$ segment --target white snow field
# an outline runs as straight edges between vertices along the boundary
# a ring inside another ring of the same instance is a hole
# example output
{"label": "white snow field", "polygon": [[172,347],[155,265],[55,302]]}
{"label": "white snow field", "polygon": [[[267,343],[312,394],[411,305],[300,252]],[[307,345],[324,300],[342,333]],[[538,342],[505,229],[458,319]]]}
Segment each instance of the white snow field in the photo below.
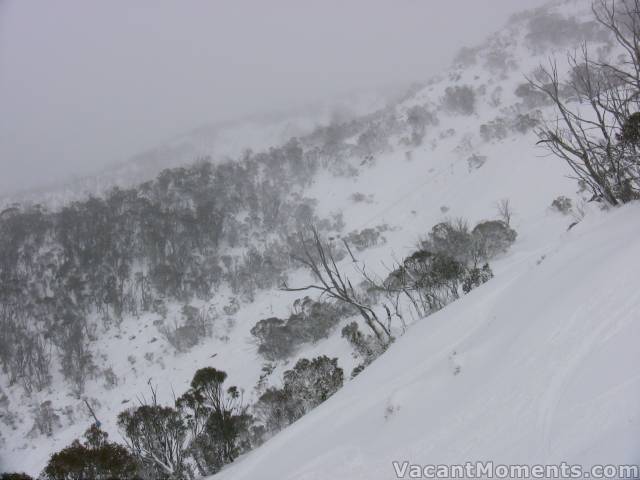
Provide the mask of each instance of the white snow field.
{"label": "white snow field", "polygon": [[635,239],[640,233],[640,205],[635,204],[585,221],[553,242],[542,256],[534,250],[511,260],[495,279],[413,327],[367,369],[321,406],[216,476],[222,479],[314,479],[395,479],[393,460],[419,464],[460,464],[481,461],[510,464],[559,464],[563,461],[589,466],[593,464],[637,464],[640,460],[640,348],[640,293],[637,288],[640,245]]}
{"label": "white snow field", "polygon": [[[514,212],[511,224],[519,236],[508,252],[490,263],[496,277],[432,316],[412,319],[404,336],[396,324],[397,341],[385,353],[327,401],[212,478],[224,480],[395,479],[393,461],[427,464],[474,462],[555,464],[563,461],[586,465],[640,463],[640,204],[603,211],[595,201],[587,204],[563,162],[537,147],[535,133],[510,130],[502,137],[487,139],[480,134],[480,126],[501,117],[509,124],[519,115],[537,111],[550,119],[554,112],[545,105],[528,108],[514,92],[549,55],[563,56],[567,46],[532,48],[527,39],[527,17],[517,18],[475,51],[475,62],[454,65],[391,109],[404,122],[408,107],[424,105],[437,114],[439,125],[428,126],[422,146],[412,147],[394,137],[389,149],[366,164],[361,158],[351,159],[358,175],[337,177],[325,171],[303,195],[317,199],[318,216],[343,213],[346,233],[386,224],[385,243],[358,253],[358,260],[379,275],[416,249],[416,243],[438,222],[463,216],[472,227],[478,221],[497,218],[496,202],[509,198]],[[103,378],[89,379],[82,399],[75,397],[55,367],[53,387],[27,396],[0,373],[0,414],[11,412],[16,419],[12,428],[0,421],[0,470],[39,474],[52,453],[72,443],[93,421],[82,400],[89,399],[111,440],[122,442],[115,417],[148,391],[148,382],[158,386],[159,399],[166,404],[185,391],[196,369],[211,365],[228,373],[228,384],[243,388],[247,404],[254,401],[263,363],[249,331],[262,318],[289,315],[293,301],[305,293],[259,291],[253,303],[245,302],[229,323],[222,314],[213,336],[186,352],[177,354],[157,330],[153,313],[126,318],[118,329],[102,330],[90,349],[101,370],[110,367],[119,383],[107,389]],[[329,339],[302,348],[286,363],[279,363],[267,383],[277,386],[283,371],[291,368],[300,357],[337,356],[347,378],[360,360],[354,358],[351,346],[340,336],[341,324]],[[470,85],[477,96],[473,115],[449,114],[440,102],[447,86]],[[43,401],[51,401],[61,423],[49,437],[33,433],[32,411]],[[587,1],[566,1],[544,9],[590,20]],[[208,302],[194,306],[220,311],[229,303],[230,293],[223,287]],[[250,126],[223,140],[229,151],[239,150],[246,132],[260,130]],[[573,214],[564,215],[549,206],[560,194],[573,200]],[[296,287],[309,279],[307,271],[291,271],[288,284]],[[356,283],[359,276],[347,258],[338,265]],[[366,202],[353,202],[354,192],[372,197]],[[265,139],[253,140],[256,145],[273,145]],[[182,306],[170,305],[170,318]],[[506,63],[495,66],[496,55]]]}

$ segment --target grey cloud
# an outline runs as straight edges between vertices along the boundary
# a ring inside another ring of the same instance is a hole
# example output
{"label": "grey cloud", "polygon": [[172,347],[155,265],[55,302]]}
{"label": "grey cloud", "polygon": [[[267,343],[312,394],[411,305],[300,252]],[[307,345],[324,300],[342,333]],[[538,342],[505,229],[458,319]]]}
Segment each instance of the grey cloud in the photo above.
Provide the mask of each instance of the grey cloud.
{"label": "grey cloud", "polygon": [[447,65],[458,47],[475,44],[502,25],[513,11],[542,4],[542,0],[321,0],[222,0],[181,2],[158,0],[70,1],[0,0],[0,193],[92,171],[111,162],[121,161],[138,151],[201,124],[273,109],[284,110],[351,90],[407,83],[426,78]]}

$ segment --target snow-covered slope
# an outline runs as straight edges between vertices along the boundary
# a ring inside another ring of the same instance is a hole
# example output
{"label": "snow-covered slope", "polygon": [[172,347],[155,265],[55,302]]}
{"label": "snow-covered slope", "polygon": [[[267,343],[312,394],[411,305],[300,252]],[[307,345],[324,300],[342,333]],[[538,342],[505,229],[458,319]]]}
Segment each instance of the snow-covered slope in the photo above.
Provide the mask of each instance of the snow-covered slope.
{"label": "snow-covered slope", "polygon": [[499,276],[464,298],[416,325],[378,360],[324,404],[216,477],[224,479],[395,479],[393,460],[420,464],[450,464],[492,460],[497,464],[559,464],[563,461],[585,465],[614,463],[631,464],[640,462],[640,375],[639,324],[640,296],[637,287],[637,262],[640,257],[640,245],[633,240],[640,234],[640,205],[635,204],[607,214],[595,215],[541,249],[528,251],[505,262]]}
{"label": "snow-covered slope", "polygon": [[[496,202],[508,198],[514,210],[512,224],[519,237],[508,253],[491,264],[495,278],[436,314],[415,321],[380,358],[326,402],[215,477],[226,479],[322,479],[395,478],[391,460],[432,463],[492,460],[499,462],[640,462],[640,377],[637,373],[640,299],[637,276],[639,204],[604,213],[594,204],[585,205],[563,162],[535,147],[536,138],[530,129],[523,134],[512,128],[520,114],[551,116],[553,111],[543,105],[531,107],[514,92],[551,53],[562,53],[568,44],[532,46],[526,26],[539,13],[521,16],[441,75],[391,107],[403,122],[410,107],[421,104],[437,114],[438,125],[429,125],[420,147],[393,137],[389,149],[368,159],[353,159],[358,175],[338,176],[326,171],[318,176],[304,195],[316,199],[319,217],[342,213],[346,232],[384,225],[385,243],[357,254],[369,271],[384,275],[388,266],[415,250],[416,242],[442,219],[464,217],[471,224],[496,217]],[[177,354],[156,329],[157,314],[126,318],[118,328],[102,332],[91,348],[101,370],[110,368],[118,383],[107,387],[102,376],[88,381],[85,393],[112,440],[121,440],[115,417],[148,390],[148,382],[158,386],[160,401],[172,403],[173,392],[183,393],[197,368],[210,365],[228,372],[229,382],[244,389],[247,402],[254,401],[263,362],[249,333],[258,320],[272,316],[285,317],[300,294],[263,290],[231,316],[223,314],[231,295],[222,287],[210,301],[195,306],[219,313],[213,335],[187,352]],[[1,378],[0,411],[13,414],[13,428],[0,422],[0,468],[38,473],[52,454],[80,436],[92,421],[81,400],[73,396],[58,373],[53,388],[27,396]],[[330,338],[304,348],[286,362],[281,362],[267,380],[272,385],[299,357],[336,356],[347,377],[358,362],[337,328]],[[447,87],[468,85],[475,93],[475,110],[470,116],[452,113],[441,105]],[[45,400],[51,401],[61,423],[50,436],[32,435],[32,410]],[[590,19],[584,2],[570,1],[544,10]],[[564,215],[548,207],[559,194],[574,200],[573,214]],[[249,124],[229,136],[228,151],[238,151],[237,137],[260,130]],[[506,125],[504,134],[483,135],[480,127],[500,119]],[[308,273],[299,270],[288,277],[292,286],[308,279]],[[263,138],[270,130],[246,144],[266,147],[278,143]],[[359,276],[346,259],[339,266],[355,280]],[[568,232],[569,224],[585,218]]]}
{"label": "snow-covered slope", "polygon": [[132,156],[124,161],[115,162],[91,174],[78,175],[70,179],[49,184],[45,181],[41,187],[6,193],[0,191],[0,211],[13,203],[31,204],[42,203],[51,208],[56,208],[91,195],[102,195],[115,186],[126,188],[153,178],[162,170],[189,164],[198,159],[208,158],[215,163],[238,157],[248,150],[259,151],[284,144],[289,138],[306,135],[319,125],[324,125],[331,121],[355,118],[381,108],[389,98],[393,98],[397,94],[391,88],[379,91],[353,92],[331,100],[302,106],[294,110],[258,115],[201,126]]}

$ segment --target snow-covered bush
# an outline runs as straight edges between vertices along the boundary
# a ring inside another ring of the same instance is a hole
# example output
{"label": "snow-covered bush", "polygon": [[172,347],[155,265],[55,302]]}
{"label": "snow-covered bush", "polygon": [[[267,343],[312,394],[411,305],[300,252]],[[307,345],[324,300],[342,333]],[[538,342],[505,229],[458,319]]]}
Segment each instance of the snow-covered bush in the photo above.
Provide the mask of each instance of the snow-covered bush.
{"label": "snow-covered bush", "polygon": [[508,127],[507,122],[504,117],[499,117],[491,121],[480,126],[480,134],[482,138],[485,142],[490,142],[496,140],[501,140],[507,137],[508,133]]}
{"label": "snow-covered bush", "polygon": [[539,116],[540,112],[537,110],[531,113],[519,114],[511,121],[510,127],[512,131],[517,133],[524,134],[534,130],[540,123]]}
{"label": "snow-covered bush", "polygon": [[517,233],[502,220],[483,221],[475,226],[471,233],[476,251],[479,258],[488,259],[492,258],[498,254],[506,252],[509,247],[516,241]]}
{"label": "snow-covered bush", "polygon": [[474,170],[478,169],[483,166],[486,162],[489,157],[475,153],[467,158],[468,169],[470,172]]}
{"label": "snow-covered bush", "polygon": [[331,303],[312,300],[308,297],[294,301],[294,312],[285,320],[274,317],[261,320],[251,329],[251,333],[255,338],[258,345],[258,353],[267,359],[272,361],[285,359],[292,355],[302,344],[317,341],[328,336],[331,331],[341,319],[353,313],[352,309],[347,305],[340,303]]}
{"label": "snow-covered bush", "polygon": [[489,260],[498,254],[507,250],[516,239],[517,234],[504,220],[495,220],[479,222],[470,232],[467,222],[461,218],[454,221],[447,221],[436,224],[426,238],[420,242],[421,249],[425,251],[447,255],[466,265],[475,264]]}
{"label": "snow-covered bush", "polygon": [[547,95],[533,87],[530,83],[525,82],[518,85],[515,90],[515,94],[522,102],[527,109],[532,109],[549,105],[552,103]]}
{"label": "snow-covered bush", "polygon": [[374,123],[358,136],[357,142],[357,146],[361,156],[367,158],[378,154],[388,150],[389,148],[389,132],[384,130],[383,126]]}
{"label": "snow-covered bush", "polygon": [[505,75],[509,70],[517,69],[517,63],[514,57],[508,50],[509,45],[509,41],[498,36],[492,38],[484,56],[484,65],[489,71]]}
{"label": "snow-covered bush", "polygon": [[486,142],[499,141],[504,139],[511,133],[517,133],[524,134],[534,129],[540,123],[535,112],[530,113],[517,114],[513,117],[498,117],[480,126],[480,137]]}
{"label": "snow-covered bush", "polygon": [[253,412],[258,419],[264,426],[266,431],[273,434],[285,428],[299,418],[299,410],[288,391],[270,386],[259,398],[257,402],[253,405]]}
{"label": "snow-covered bush", "polygon": [[254,406],[254,411],[269,432],[274,433],[300,418],[306,413],[326,400],[343,386],[344,372],[337,364],[337,358],[329,358],[324,355],[310,360],[304,358],[299,360],[291,370],[287,370],[283,376],[283,385],[282,389],[270,388],[262,395]]}
{"label": "snow-covered bush", "polygon": [[343,370],[337,364],[338,358],[331,359],[326,356],[320,356],[313,359],[301,359],[295,364],[294,368],[285,372],[283,376],[284,382],[284,388],[292,394],[293,398],[299,401],[305,412],[310,410],[326,400],[342,387],[344,378]]}
{"label": "snow-covered bush", "polygon": [[467,85],[461,86],[451,86],[446,88],[443,100],[443,105],[446,111],[454,114],[467,115],[472,115],[475,111],[475,101],[476,103],[475,93],[472,87]]}
{"label": "snow-covered bush", "polygon": [[564,196],[559,196],[553,200],[551,204],[551,208],[565,215],[571,211],[573,205],[571,199]]}
{"label": "snow-covered bush", "polygon": [[470,292],[473,289],[483,284],[492,278],[493,278],[493,273],[488,264],[486,262],[481,268],[477,267],[473,267],[468,269],[463,280],[462,285],[462,289],[465,294]]}
{"label": "snow-covered bush", "polygon": [[382,236],[379,229],[375,228],[366,228],[362,230],[350,232],[344,239],[349,245],[355,247],[356,250],[361,251],[376,246],[385,242],[385,240]]}
{"label": "snow-covered bush", "polygon": [[373,201],[373,195],[369,194],[370,195],[366,195],[360,192],[355,192],[357,193],[354,193],[349,197],[352,202],[357,203],[372,203]]}
{"label": "snow-covered bush", "polygon": [[466,263],[470,262],[473,258],[473,240],[467,222],[460,218],[455,220],[450,220],[439,223],[433,226],[426,239],[420,242],[421,249],[429,252],[445,254],[452,257],[458,261]]}
{"label": "snow-covered bush", "polygon": [[287,321],[275,317],[270,317],[257,322],[250,332],[255,338],[258,344],[258,353],[264,357],[271,360],[279,360],[289,357],[295,349],[295,346],[289,341],[291,337],[286,327]]}
{"label": "snow-covered bush", "polygon": [[341,336],[347,340],[354,350],[355,354],[360,360],[360,364],[352,371],[351,375],[352,379],[381,354],[384,352],[385,348],[378,342],[374,336],[363,334],[356,322],[352,322],[341,329]]}
{"label": "snow-covered bush", "polygon": [[531,12],[530,17],[527,23],[528,32],[526,36],[527,44],[537,50],[541,50],[550,47],[568,46],[580,43],[586,41],[593,41],[600,42],[608,40],[608,33],[595,21],[581,22],[572,17],[566,17],[560,14],[550,12],[545,9],[539,9]]}
{"label": "snow-covered bush", "polygon": [[206,310],[196,308],[190,305],[182,305],[180,320],[175,320],[173,325],[162,325],[159,330],[164,337],[177,351],[182,352],[187,351],[205,338],[210,336],[213,319]]}
{"label": "snow-covered bush", "polygon": [[415,105],[407,110],[407,123],[411,129],[411,137],[408,143],[414,146],[420,146],[425,135],[427,126],[438,124],[437,116],[424,105]]}

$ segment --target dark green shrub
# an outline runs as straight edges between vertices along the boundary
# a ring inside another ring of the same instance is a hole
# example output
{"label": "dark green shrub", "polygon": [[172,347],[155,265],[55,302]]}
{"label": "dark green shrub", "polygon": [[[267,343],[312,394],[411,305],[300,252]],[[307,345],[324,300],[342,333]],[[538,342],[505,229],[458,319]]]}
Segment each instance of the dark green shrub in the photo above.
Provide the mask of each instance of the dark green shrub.
{"label": "dark green shrub", "polygon": [[[108,435],[93,424],[85,433],[85,442],[81,444],[77,439],[71,445],[52,455],[41,476],[45,480],[110,480],[115,479],[124,480],[137,478],[138,465],[135,459],[125,447],[107,441]],[[19,480],[20,476],[14,479]]]}

